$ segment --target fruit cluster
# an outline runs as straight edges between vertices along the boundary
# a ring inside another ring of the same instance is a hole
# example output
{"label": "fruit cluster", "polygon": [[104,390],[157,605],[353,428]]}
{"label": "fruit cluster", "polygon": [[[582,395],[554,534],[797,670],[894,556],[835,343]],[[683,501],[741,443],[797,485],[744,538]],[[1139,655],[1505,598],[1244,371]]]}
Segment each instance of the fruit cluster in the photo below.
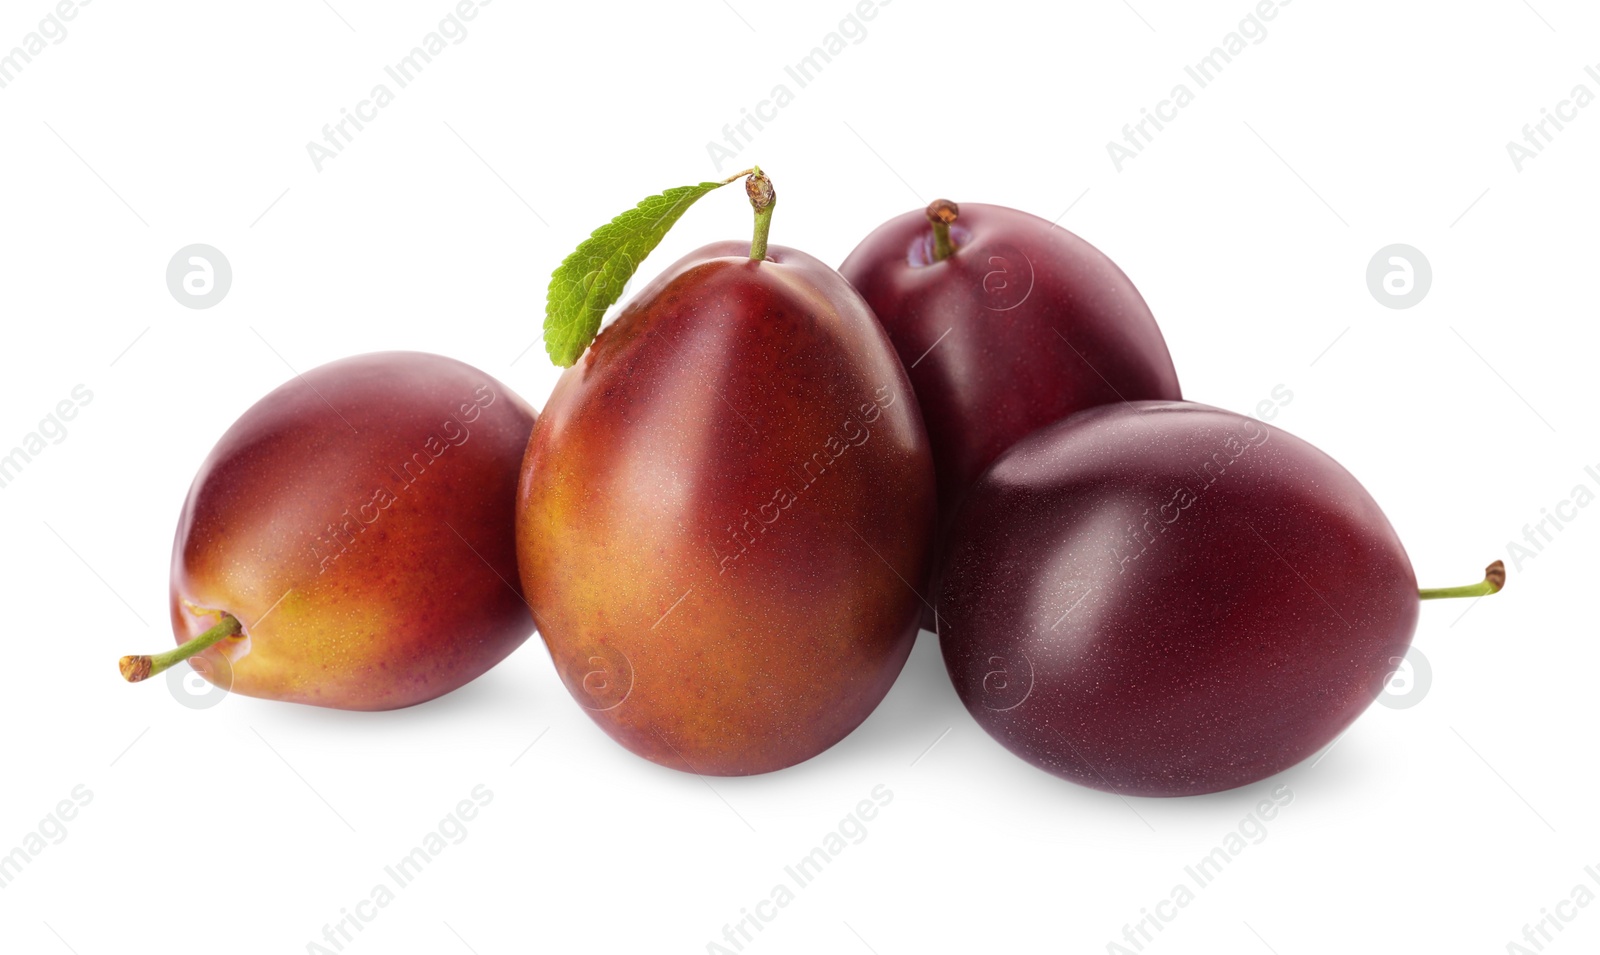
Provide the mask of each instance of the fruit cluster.
{"label": "fruit cluster", "polygon": [[[121,659],[122,675],[137,682],[185,660],[214,683],[247,695],[348,709],[391,709],[434,699],[484,674],[538,629],[570,694],[621,745],[657,763],[708,775],[780,770],[819,754],[856,728],[888,693],[922,625],[936,630],[953,686],[976,721],[1013,753],[1067,780],[1126,795],[1191,795],[1239,786],[1281,771],[1330,742],[1376,698],[1412,639],[1422,598],[1493,594],[1505,581],[1499,561],[1476,586],[1420,591],[1397,534],[1357,479],[1311,445],[1256,419],[1185,401],[1156,320],[1126,275],[1096,248],[1062,228],[1011,208],[938,202],[880,226],[835,270],[802,252],[766,242],[777,193],[755,168],[723,181],[665,191],[596,230],[552,275],[545,345],[564,372],[541,413],[485,373],[438,355],[380,352],[323,365],[264,397],[223,436],[201,468],[181,513],[171,563],[172,651]],[[756,215],[753,241],[708,244],[666,269],[601,332],[601,320],[641,261],[695,200],[742,177]]]}

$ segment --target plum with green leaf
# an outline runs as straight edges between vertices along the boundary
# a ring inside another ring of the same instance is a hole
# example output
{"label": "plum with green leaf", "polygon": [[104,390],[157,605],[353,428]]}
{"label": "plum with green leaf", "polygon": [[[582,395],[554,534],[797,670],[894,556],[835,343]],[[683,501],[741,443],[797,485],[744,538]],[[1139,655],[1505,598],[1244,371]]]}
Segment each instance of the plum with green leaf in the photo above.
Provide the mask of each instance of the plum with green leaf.
{"label": "plum with green leaf", "polygon": [[766,242],[776,197],[769,178],[752,169],[745,184],[757,217],[753,242],[715,242],[685,256],[646,286],[596,339],[601,317],[632,271],[688,206],[722,182],[668,190],[595,231],[551,277],[546,346],[563,372],[529,440],[517,502],[517,541],[524,588],[556,667],[571,693],[606,732],[631,751],[666,766],[708,775],[743,775],[782,769],[823,752],[859,725],[883,698],[907,658],[917,629],[920,600],[907,583],[925,574],[935,507],[932,461],[915,397],[883,330],[861,298],[835,271],[805,253]]}

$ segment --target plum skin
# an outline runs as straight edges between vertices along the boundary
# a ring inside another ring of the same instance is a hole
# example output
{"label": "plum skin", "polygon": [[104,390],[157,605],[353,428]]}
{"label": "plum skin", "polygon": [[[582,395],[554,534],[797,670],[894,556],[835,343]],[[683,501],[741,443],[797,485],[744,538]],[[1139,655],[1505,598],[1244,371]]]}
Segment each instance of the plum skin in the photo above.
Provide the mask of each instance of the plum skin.
{"label": "plum skin", "polygon": [[172,553],[170,611],[176,643],[183,644],[218,622],[217,610],[239,618],[244,632],[196,655],[191,662],[206,679],[235,693],[342,709],[386,710],[422,703],[463,686],[500,662],[531,635],[534,621],[517,588],[512,509],[520,459],[537,414],[517,394],[487,374],[454,359],[417,352],[382,352],[350,357],[309,370],[260,399],[223,435],[200,468],[181,512]]}
{"label": "plum skin", "polygon": [[962,493],[999,454],[1034,430],[1084,408],[1125,400],[1181,398],[1177,375],[1155,319],[1130,279],[1100,250],[1064,228],[1024,212],[997,205],[963,203],[952,231],[957,251],[944,261],[933,261],[931,227],[923,210],[902,214],[877,227],[847,258],[839,269],[877,313],[904,365],[923,409],[935,460],[941,524],[946,525]]}
{"label": "plum skin", "polygon": [[1088,410],[1040,430],[1005,453],[976,483],[957,516],[944,560],[939,604],[942,652],[950,676],[969,712],[985,730],[1024,760],[1074,783],[1126,795],[1173,796],[1207,793],[1246,785],[1292,766],[1331,742],[1374,700],[1410,644],[1420,605],[1413,568],[1392,526],[1357,480],[1323,452],[1281,430],[1230,412],[1186,402],[1132,402]]}
{"label": "plum skin", "polygon": [[530,439],[518,493],[517,536],[524,587],[555,665],[570,692],[603,730],[632,752],[668,767],[709,775],[748,775],[790,767],[831,747],[863,721],[884,697],[911,651],[921,602],[907,583],[926,574],[935,507],[931,454],[914,395],[879,324],[857,294],[832,269],[802,252],[771,245],[763,262],[750,261],[748,243],[722,241],[686,255],[640,292],[557,384]]}

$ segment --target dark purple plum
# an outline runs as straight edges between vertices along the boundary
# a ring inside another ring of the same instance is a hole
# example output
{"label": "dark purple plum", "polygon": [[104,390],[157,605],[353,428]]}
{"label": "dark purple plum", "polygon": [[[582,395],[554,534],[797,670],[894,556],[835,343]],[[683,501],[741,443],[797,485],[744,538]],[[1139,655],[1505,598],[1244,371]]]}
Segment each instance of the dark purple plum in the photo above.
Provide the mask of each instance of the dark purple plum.
{"label": "dark purple plum", "polygon": [[907,371],[922,409],[934,457],[941,527],[946,526],[961,494],[999,454],[1036,429],[1085,408],[1125,400],[1181,398],[1178,380],[1161,332],[1140,293],[1113,261],[1081,237],[1038,217],[1004,206],[937,201],[928,208],[896,217],[872,232],[839,268],[877,314]]}
{"label": "dark purple plum", "polygon": [[1252,783],[1292,766],[1329,743],[1372,703],[1410,644],[1422,598],[1492,594],[1504,583],[1504,566],[1496,561],[1479,585],[1419,592],[1408,556],[1382,511],[1356,479],[1326,454],[1284,431],[1227,411],[1187,402],[1145,401],[1094,408],[1043,428],[1012,447],[972,486],[952,525],[940,577],[941,646],[947,669],[966,708],[984,729],[1020,757],[1058,776],[1094,788],[1129,795],[1172,796],[1208,793]]}

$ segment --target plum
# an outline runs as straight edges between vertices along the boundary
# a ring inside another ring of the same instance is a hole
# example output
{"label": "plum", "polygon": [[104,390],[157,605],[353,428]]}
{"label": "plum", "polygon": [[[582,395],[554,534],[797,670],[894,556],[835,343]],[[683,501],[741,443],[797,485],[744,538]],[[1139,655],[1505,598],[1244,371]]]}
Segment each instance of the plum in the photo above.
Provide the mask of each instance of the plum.
{"label": "plum", "polygon": [[213,684],[245,695],[346,709],[379,710],[408,706],[446,694],[485,673],[525,641],[535,625],[516,585],[513,507],[520,460],[537,415],[504,384],[468,365],[439,355],[387,351],[348,358],[307,371],[259,400],[225,433],[199,469],[180,516],[172,552],[170,606],[177,648],[160,655],[123,657],[122,675],[135,683],[186,659]]}
{"label": "plum", "polygon": [[1419,592],[1408,556],[1382,511],[1356,479],[1327,455],[1282,430],[1236,414],[1194,403],[1149,401],[1093,408],[1046,427],[1007,450],[976,482],[955,518],[944,560],[939,598],[942,653],[951,678],[968,711],[986,731],[1023,759],[1077,784],[1128,795],[1169,796],[1205,793],[1245,785],[1290,767],[1331,742],[1374,701],[1410,644],[1422,598],[1493,594],[1504,582],[1504,566],[1495,561],[1480,585]]}
{"label": "plum", "polygon": [[924,414],[935,461],[941,528],[946,527],[963,492],[999,454],[1030,432],[1077,411],[1110,402],[1182,398],[1173,364],[1155,319],[1132,282],[1107,256],[1078,236],[1043,219],[1002,206],[936,200],[926,211],[908,212],[878,227],[839,267],[876,313],[907,370]]}
{"label": "plum", "polygon": [[745,775],[781,769],[823,752],[859,725],[884,697],[912,648],[921,602],[909,584],[926,574],[935,508],[933,465],[916,398],[883,330],[859,295],[831,268],[804,253],[765,242],[771,183],[753,177],[748,187],[758,210],[755,242],[715,242],[685,256],[642,290],[560,378],[531,436],[517,499],[517,536],[523,585],[555,664],[572,695],[607,733],[635,753],[672,768],[708,775]]}

